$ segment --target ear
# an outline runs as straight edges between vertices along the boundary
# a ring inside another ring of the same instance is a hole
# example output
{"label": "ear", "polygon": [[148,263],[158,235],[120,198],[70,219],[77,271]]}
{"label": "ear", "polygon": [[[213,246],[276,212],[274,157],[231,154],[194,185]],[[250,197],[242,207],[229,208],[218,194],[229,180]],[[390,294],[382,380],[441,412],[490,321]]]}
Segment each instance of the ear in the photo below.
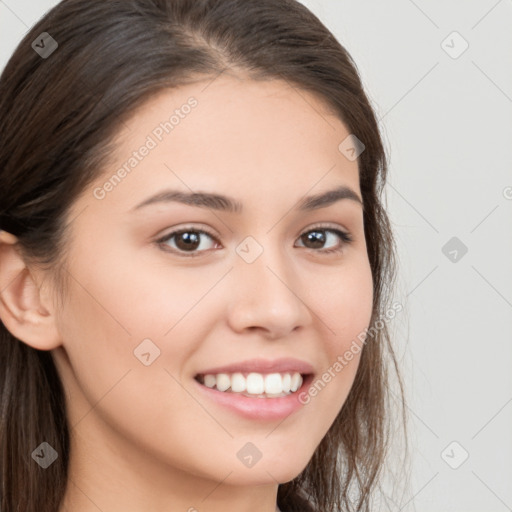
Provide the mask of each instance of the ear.
{"label": "ear", "polygon": [[28,268],[20,254],[17,244],[18,240],[15,236],[5,231],[0,230],[0,319],[13,336],[34,348],[40,350],[51,350],[62,344],[56,325],[53,307],[39,282],[39,276],[35,271]]}

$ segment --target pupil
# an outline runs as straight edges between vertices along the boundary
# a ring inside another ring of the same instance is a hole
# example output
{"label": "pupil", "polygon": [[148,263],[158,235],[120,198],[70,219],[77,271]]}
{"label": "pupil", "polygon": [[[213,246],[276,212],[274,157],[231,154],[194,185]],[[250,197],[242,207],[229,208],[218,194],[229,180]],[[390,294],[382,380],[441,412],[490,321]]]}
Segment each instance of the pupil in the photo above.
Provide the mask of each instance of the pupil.
{"label": "pupil", "polygon": [[[179,235],[178,236],[178,241],[182,240],[185,242],[183,247],[179,248],[192,249],[190,248],[195,249],[199,244],[199,237],[198,235],[194,233],[190,234],[190,232],[186,232]],[[180,244],[177,242],[178,248]]]}
{"label": "pupil", "polygon": [[321,248],[325,243],[325,233],[320,231],[314,231],[312,232],[311,232],[306,235],[307,239],[317,245],[314,245],[314,248]]}

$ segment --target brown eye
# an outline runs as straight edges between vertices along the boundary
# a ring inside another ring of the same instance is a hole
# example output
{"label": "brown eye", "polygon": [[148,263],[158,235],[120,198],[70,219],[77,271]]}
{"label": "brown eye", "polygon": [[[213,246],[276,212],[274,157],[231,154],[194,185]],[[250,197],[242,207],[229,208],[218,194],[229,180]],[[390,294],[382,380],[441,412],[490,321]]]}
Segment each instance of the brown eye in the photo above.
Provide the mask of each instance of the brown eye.
{"label": "brown eye", "polygon": [[[191,257],[199,256],[203,253],[215,247],[215,242],[219,244],[217,238],[212,234],[202,229],[184,228],[170,233],[155,242],[164,248],[162,249],[180,256]],[[305,248],[313,250],[322,254],[340,252],[342,251],[346,244],[352,242],[352,237],[347,233],[338,229],[319,226],[302,234],[299,238]],[[323,249],[324,245],[334,241],[335,245],[327,249]],[[214,242],[213,246],[208,247],[208,242],[202,242],[208,239]],[[342,240],[336,244],[336,238]]]}
{"label": "brown eye", "polygon": [[[305,244],[307,248],[314,249],[322,249],[322,247],[332,239],[337,237],[342,240],[341,244],[328,249],[320,250],[321,253],[327,253],[338,252],[342,250],[346,244],[352,242],[352,237],[347,233],[337,229],[317,227],[302,234],[300,240]],[[336,235],[336,237],[329,237],[328,233]]]}
{"label": "brown eye", "polygon": [[205,251],[204,246],[202,251],[197,251],[201,245],[202,242],[205,237],[215,240],[214,236],[203,230],[193,229],[184,229],[172,232],[157,241],[158,245],[164,245],[169,247],[168,242],[174,239],[175,240],[174,247],[172,245],[170,248],[172,252],[180,253],[190,253],[186,256],[196,256]]}

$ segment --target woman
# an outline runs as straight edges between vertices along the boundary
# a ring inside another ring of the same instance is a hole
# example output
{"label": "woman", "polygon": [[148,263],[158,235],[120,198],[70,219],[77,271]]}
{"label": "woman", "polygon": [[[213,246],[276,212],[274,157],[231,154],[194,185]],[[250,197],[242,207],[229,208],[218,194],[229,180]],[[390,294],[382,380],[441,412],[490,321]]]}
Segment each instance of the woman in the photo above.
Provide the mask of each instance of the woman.
{"label": "woman", "polygon": [[400,308],[389,303],[394,274],[393,239],[381,196],[386,174],[386,159],[376,120],[350,56],[316,17],[295,0],[148,0],[100,1],[64,0],[33,27],[13,54],[0,79],[0,262],[1,510],[13,511],[84,512],[91,510],[290,511],[370,510],[386,452],[390,421],[386,356],[397,369],[386,322]]}

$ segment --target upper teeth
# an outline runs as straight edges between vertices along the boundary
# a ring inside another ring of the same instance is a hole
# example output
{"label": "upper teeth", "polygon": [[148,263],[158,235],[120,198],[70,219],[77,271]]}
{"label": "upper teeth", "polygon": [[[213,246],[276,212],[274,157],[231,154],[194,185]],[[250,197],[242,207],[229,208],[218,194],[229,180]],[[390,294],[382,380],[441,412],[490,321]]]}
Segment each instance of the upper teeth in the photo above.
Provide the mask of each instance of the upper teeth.
{"label": "upper teeth", "polygon": [[246,377],[241,373],[226,374],[226,373],[204,375],[204,385],[210,388],[216,387],[218,391],[228,391],[253,395],[261,395],[264,393],[268,396],[285,396],[296,391],[301,387],[303,380],[301,374],[297,372],[293,373],[282,373],[262,374],[261,373],[248,373]]}

